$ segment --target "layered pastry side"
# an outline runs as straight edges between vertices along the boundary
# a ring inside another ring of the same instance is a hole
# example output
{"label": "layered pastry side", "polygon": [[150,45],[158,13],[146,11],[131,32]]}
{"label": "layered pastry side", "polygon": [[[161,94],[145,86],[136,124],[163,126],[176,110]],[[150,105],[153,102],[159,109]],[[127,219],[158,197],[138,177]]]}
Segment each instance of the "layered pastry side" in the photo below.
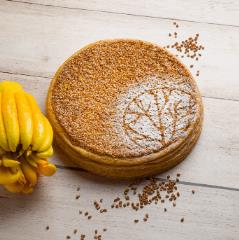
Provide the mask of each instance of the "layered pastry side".
{"label": "layered pastry side", "polygon": [[53,79],[48,93],[47,108],[48,116],[55,131],[55,140],[66,154],[80,166],[92,172],[105,176],[120,178],[127,178],[145,176],[158,173],[167,170],[182,161],[189,153],[195,144],[200,134],[203,117],[203,110],[201,97],[193,77],[183,64],[166,50],[154,44],[138,40],[122,39],[98,41],[83,48],[68,59],[58,70]]}

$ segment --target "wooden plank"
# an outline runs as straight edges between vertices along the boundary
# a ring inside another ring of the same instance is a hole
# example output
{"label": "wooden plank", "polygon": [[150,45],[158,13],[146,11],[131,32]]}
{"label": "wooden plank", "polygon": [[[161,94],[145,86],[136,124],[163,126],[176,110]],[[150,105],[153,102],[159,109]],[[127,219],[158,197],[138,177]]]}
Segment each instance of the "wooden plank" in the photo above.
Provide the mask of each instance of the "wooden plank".
{"label": "wooden plank", "polygon": [[[29,75],[51,77],[59,65],[74,52],[83,46],[89,43],[100,39],[125,37],[126,38],[137,38],[150,41],[164,45],[171,43],[168,36],[169,32],[175,31],[172,21],[153,18],[141,17],[97,12],[93,12],[71,9],[37,5],[33,5],[13,2],[5,2],[1,1],[0,6],[0,71],[5,72],[21,73]],[[201,35],[200,40],[205,45],[206,49],[201,60],[192,64],[195,66],[192,71],[195,74],[198,69],[202,72],[198,79],[198,83],[203,95],[210,97],[233,99],[239,100],[239,85],[237,67],[239,59],[239,28],[233,27],[185,22],[179,22],[180,26],[180,36],[184,39],[189,36],[193,35],[198,31]],[[188,60],[183,60],[188,66],[193,63]]]}
{"label": "wooden plank", "polygon": [[[30,196],[14,195],[7,193],[3,190],[0,190],[0,204],[1,208],[0,221],[0,225],[1,239],[7,240],[11,240],[16,238],[17,233],[17,240],[66,239],[67,234],[73,237],[70,239],[79,239],[79,232],[74,236],[73,232],[75,228],[82,233],[87,235],[86,239],[93,239],[95,228],[102,234],[102,239],[114,239],[116,240],[129,238],[132,240],[149,240],[162,239],[169,240],[173,239],[184,240],[204,239],[211,240],[238,239],[239,229],[239,206],[238,202],[239,192],[223,190],[212,188],[199,187],[184,185],[177,185],[181,195],[177,202],[177,206],[175,207],[168,203],[156,205],[153,204],[141,210],[136,212],[128,208],[118,209],[111,209],[110,207],[115,197],[122,196],[122,193],[127,185],[123,183],[101,180],[103,179],[93,178],[87,174],[76,171],[59,170],[55,177],[49,178],[45,177],[41,179],[38,189]],[[102,207],[109,209],[107,213],[101,214],[94,209],[93,201],[103,199]],[[85,216],[79,215],[79,209],[85,213],[87,210],[92,217],[92,220],[87,220]],[[146,212],[149,214],[149,219],[145,224],[142,220]],[[135,224],[133,219],[140,219],[139,223]],[[81,198],[77,200],[74,198],[80,193]],[[80,192],[75,191],[79,185],[81,188]],[[179,222],[182,217],[184,217],[184,223]],[[102,228],[107,228],[107,232],[102,232]],[[193,188],[196,191],[194,195],[191,192]],[[168,211],[164,213],[163,208],[166,207]],[[49,231],[46,231],[46,226],[50,227]]]}
{"label": "wooden plank", "polygon": [[191,21],[212,23],[223,24],[235,25],[239,26],[239,20],[238,16],[239,12],[239,2],[236,0],[229,1],[225,0],[215,1],[217,0],[199,0],[195,3],[194,1],[188,0],[168,0],[161,1],[155,0],[138,0],[137,2],[133,1],[121,0],[108,1],[107,3],[103,0],[90,1],[86,0],[56,0],[52,1],[46,0],[19,0],[22,2],[36,3],[40,4],[51,5],[70,8],[88,9],[89,10],[104,11],[137,15],[165,18],[177,19]]}
{"label": "wooden plank", "polygon": [[[220,185],[226,187],[232,187],[239,188],[239,174],[238,176],[239,163],[238,159],[239,153],[239,138],[238,134],[239,130],[239,101],[230,101],[207,98],[204,98],[205,112],[204,128],[203,129],[202,135],[196,147],[190,156],[185,161],[175,168],[168,172],[175,175],[178,171],[182,173],[185,181],[216,185]],[[45,101],[50,80],[46,78],[34,77],[0,73],[0,80],[5,79],[9,79],[19,81],[27,91],[31,92],[36,98],[43,111],[45,110]],[[56,151],[56,155],[51,159],[55,163],[62,166],[75,166],[68,160],[69,158]],[[169,173],[166,173],[160,176],[165,176]]]}

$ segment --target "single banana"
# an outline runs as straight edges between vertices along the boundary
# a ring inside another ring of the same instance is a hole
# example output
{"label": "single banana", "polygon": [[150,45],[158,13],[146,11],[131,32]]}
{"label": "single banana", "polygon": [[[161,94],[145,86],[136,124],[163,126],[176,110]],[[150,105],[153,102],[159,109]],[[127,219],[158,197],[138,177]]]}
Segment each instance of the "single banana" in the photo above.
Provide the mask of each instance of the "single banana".
{"label": "single banana", "polygon": [[9,148],[12,152],[16,152],[17,147],[19,143],[20,137],[19,127],[17,109],[14,95],[14,91],[6,89],[3,89],[2,94],[2,112],[7,138]]}
{"label": "single banana", "polygon": [[0,145],[3,150],[8,151],[9,151],[8,143],[7,138],[6,132],[5,129],[3,117],[2,110],[2,92],[0,92]]}
{"label": "single banana", "polygon": [[38,170],[39,173],[45,176],[51,176],[55,174],[56,170],[56,166],[54,164],[50,163],[43,165],[39,165]]}
{"label": "single banana", "polygon": [[0,184],[4,185],[9,184],[11,184],[17,182],[20,176],[20,171],[18,171],[15,173],[10,173],[12,172],[8,168],[1,166],[0,169]]}
{"label": "single banana", "polygon": [[35,158],[35,160],[39,166],[40,165],[43,166],[48,164],[48,163],[47,159],[41,159]]}
{"label": "single banana", "polygon": [[19,166],[20,162],[15,160],[9,159],[5,157],[3,157],[2,160],[2,166],[11,168],[15,168]]}
{"label": "single banana", "polygon": [[9,192],[16,193],[22,192],[24,188],[24,185],[20,184],[19,182],[14,182],[16,183],[8,184],[4,185],[5,189],[9,191]]}
{"label": "single banana", "polygon": [[26,179],[29,183],[31,187],[36,185],[37,181],[37,175],[36,171],[27,161],[23,161],[21,165],[21,166],[23,173],[24,174]]}
{"label": "single banana", "polygon": [[39,149],[38,148],[38,152],[42,152],[46,151],[51,147],[53,139],[53,130],[48,120],[45,116],[43,116],[44,122],[45,133],[44,134],[44,139]]}
{"label": "single banana", "polygon": [[4,80],[4,82],[3,80],[0,84],[0,92],[4,90],[10,90],[15,92],[19,91],[23,91],[23,90],[20,84],[17,82]]}
{"label": "single banana", "polygon": [[27,157],[26,159],[31,166],[35,168],[39,167],[38,166],[36,162],[33,157],[29,156],[31,157]]}
{"label": "single banana", "polygon": [[27,98],[31,108],[32,113],[33,127],[32,145],[32,149],[33,151],[37,151],[41,145],[43,141],[45,136],[44,131],[45,126],[44,125],[44,119],[43,115],[40,110],[33,96],[29,94],[26,94]]}
{"label": "single banana", "polygon": [[53,148],[51,145],[50,148],[43,152],[40,152],[36,153],[36,156],[40,158],[47,158],[52,156],[53,154]]}
{"label": "single banana", "polygon": [[19,91],[15,93],[15,97],[18,114],[18,118],[20,131],[20,143],[22,144],[22,148],[23,150],[27,150],[30,145],[32,141],[33,131],[33,125],[31,108],[26,96],[26,95],[23,91]]}
{"label": "single banana", "polygon": [[33,192],[33,188],[29,185],[25,185],[22,191],[23,193],[28,194],[32,193]]}
{"label": "single banana", "polygon": [[18,169],[18,170],[20,174],[18,181],[21,185],[25,185],[27,182],[24,174],[21,168]]}

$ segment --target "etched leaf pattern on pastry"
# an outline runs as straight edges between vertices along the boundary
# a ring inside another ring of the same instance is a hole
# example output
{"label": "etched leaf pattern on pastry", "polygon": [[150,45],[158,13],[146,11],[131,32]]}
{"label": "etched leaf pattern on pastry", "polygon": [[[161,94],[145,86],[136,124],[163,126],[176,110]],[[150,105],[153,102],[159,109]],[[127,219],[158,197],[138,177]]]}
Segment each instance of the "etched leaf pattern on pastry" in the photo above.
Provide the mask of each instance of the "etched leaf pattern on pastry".
{"label": "etched leaf pattern on pastry", "polygon": [[179,89],[172,89],[165,87],[161,88],[155,88],[147,90],[135,97],[128,105],[125,110],[123,118],[123,127],[126,134],[132,142],[143,148],[149,148],[152,150],[156,150],[161,149],[167,146],[178,138],[184,136],[191,123],[194,119],[196,111],[196,101],[189,92]]}

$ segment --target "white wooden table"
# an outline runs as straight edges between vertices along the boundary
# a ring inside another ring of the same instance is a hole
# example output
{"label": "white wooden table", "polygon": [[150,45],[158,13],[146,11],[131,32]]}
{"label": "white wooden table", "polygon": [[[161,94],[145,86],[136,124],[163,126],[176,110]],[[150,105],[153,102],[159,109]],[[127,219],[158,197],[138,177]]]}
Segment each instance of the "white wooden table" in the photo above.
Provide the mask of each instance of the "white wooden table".
{"label": "white wooden table", "polygon": [[[200,32],[200,40],[206,48],[201,59],[196,63],[192,72],[200,71],[200,76],[196,78],[202,94],[205,107],[205,121],[202,135],[198,144],[190,156],[182,163],[167,173],[161,175],[162,179],[168,174],[174,175],[178,172],[182,173],[180,187],[181,195],[176,208],[169,207],[168,212],[163,214],[163,207],[150,205],[147,209],[151,219],[146,223],[133,224],[133,220],[141,214],[128,209],[113,211],[109,210],[107,214],[98,214],[93,207],[93,201],[103,198],[105,206],[110,204],[113,198],[122,192],[126,183],[111,182],[89,175],[67,161],[61,161],[62,157],[58,151],[52,160],[59,168],[54,178],[41,178],[39,185],[32,195],[13,195],[0,188],[0,240],[20,240],[65,239],[67,234],[78,240],[80,235],[72,235],[73,230],[77,229],[87,235],[87,239],[93,239],[93,230],[107,227],[108,231],[102,234],[102,239],[158,240],[185,239],[239,239],[239,76],[238,72],[239,54],[239,0],[200,0],[196,1],[186,0],[139,0],[135,1],[121,0],[110,1],[102,0],[0,0],[0,79],[18,80],[29,91],[34,94],[43,110],[48,87],[51,78],[59,65],[74,52],[86,44],[101,39],[123,37],[144,39],[164,46],[170,43],[168,33],[175,30],[172,23],[175,18],[180,26],[179,31],[182,39]],[[78,214],[79,210],[87,210],[94,216],[90,222]],[[77,186],[81,186],[81,199],[75,200]],[[184,224],[180,223],[181,216],[185,219]],[[195,195],[190,194],[192,189],[196,191]],[[188,66],[191,61],[183,60]],[[51,228],[46,231],[47,224]]]}

